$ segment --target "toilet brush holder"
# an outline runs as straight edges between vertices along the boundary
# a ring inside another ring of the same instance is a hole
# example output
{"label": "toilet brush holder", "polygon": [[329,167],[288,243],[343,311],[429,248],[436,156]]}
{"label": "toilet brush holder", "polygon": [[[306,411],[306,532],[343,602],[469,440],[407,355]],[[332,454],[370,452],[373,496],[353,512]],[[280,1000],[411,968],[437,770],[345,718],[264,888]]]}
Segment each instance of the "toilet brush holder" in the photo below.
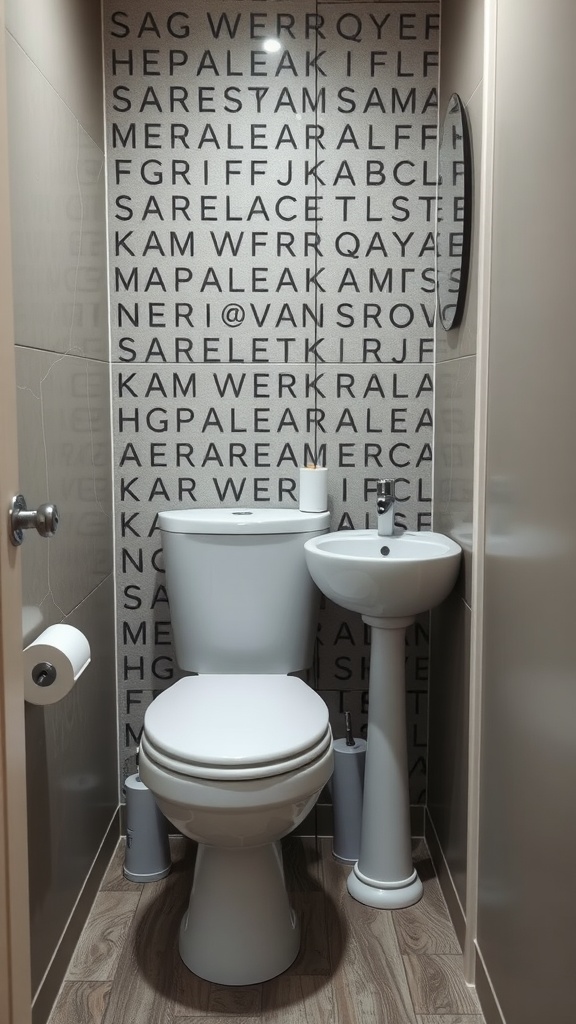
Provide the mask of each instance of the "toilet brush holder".
{"label": "toilet brush holder", "polygon": [[334,760],[334,770],[331,783],[334,831],[332,853],[337,860],[347,863],[354,863],[358,860],[360,845],[365,760],[366,756],[366,740],[352,737],[348,715],[347,718],[347,738],[335,740],[333,744]]}
{"label": "toilet brush holder", "polygon": [[124,871],[125,877],[132,881],[142,883],[158,880],[167,876],[171,869],[171,862],[167,821],[160,811],[152,794],[140,779],[139,775],[135,774],[127,778],[124,784],[124,793],[126,801],[126,841]]}

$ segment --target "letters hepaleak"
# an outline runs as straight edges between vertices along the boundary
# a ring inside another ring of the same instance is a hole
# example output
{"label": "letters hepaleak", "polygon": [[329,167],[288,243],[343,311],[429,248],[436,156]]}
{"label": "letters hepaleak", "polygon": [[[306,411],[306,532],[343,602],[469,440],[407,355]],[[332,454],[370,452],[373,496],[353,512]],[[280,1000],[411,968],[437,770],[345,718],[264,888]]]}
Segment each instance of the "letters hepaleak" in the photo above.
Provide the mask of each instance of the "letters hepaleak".
{"label": "letters hepaleak", "polygon": [[[170,78],[193,75],[210,79],[232,79],[245,78],[249,80],[266,78],[282,82],[299,78],[327,81],[327,64],[331,58],[326,49],[297,51],[286,49],[276,54],[267,53],[260,47],[252,49],[208,49],[199,54],[192,54],[182,49],[170,49],[166,51],[164,69],[162,67],[157,47],[134,50],[121,47],[111,50],[111,67],[113,77],[124,74],[145,79],[159,76],[163,69]],[[414,79],[417,75],[410,62],[405,62],[403,51],[373,50],[364,49],[358,53],[347,51],[345,62],[340,58],[338,70],[347,77],[362,74],[374,78],[381,75],[389,68],[397,79]],[[421,74],[425,80],[438,73],[438,50],[424,50],[421,56]]]}

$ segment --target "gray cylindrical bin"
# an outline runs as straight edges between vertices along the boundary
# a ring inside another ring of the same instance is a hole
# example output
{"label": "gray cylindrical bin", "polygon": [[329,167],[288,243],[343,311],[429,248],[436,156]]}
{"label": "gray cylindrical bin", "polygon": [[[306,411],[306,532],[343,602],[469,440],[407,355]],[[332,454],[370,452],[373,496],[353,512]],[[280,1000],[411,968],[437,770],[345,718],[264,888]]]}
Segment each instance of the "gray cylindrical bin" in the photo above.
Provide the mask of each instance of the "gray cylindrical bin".
{"label": "gray cylindrical bin", "polygon": [[333,745],[334,753],[334,770],[331,782],[333,809],[334,833],[332,852],[335,858],[346,863],[356,863],[359,855],[362,818],[362,808],[366,744],[365,740],[356,738],[352,744],[344,739],[335,740]]}
{"label": "gray cylindrical bin", "polygon": [[139,775],[135,774],[127,778],[124,784],[124,791],[126,799],[126,843],[124,869],[124,874],[129,880],[140,883],[159,880],[169,874],[171,868],[171,863],[167,823],[165,818],[160,811],[151,792],[140,779]]}

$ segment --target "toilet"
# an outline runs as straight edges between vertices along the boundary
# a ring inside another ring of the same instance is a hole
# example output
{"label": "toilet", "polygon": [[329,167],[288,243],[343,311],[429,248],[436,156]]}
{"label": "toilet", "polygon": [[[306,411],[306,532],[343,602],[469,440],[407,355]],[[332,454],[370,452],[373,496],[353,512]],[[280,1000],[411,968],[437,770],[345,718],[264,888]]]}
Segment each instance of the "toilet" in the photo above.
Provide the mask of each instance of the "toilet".
{"label": "toilet", "polygon": [[329,514],[267,509],[174,510],[159,514],[175,650],[180,668],[189,673],[160,694],[146,711],[140,751],[139,774],[167,818],[185,835],[199,842],[188,907],[180,927],[179,952],[186,966],[203,979],[224,985],[247,985],[266,981],[287,969],[298,954],[300,938],[298,921],[287,896],[279,840],[295,828],[311,810],[333,770],[332,738],[326,704],[308,684],[292,674],[311,665],[320,596],[308,573],[304,555],[304,541],[329,530]]}

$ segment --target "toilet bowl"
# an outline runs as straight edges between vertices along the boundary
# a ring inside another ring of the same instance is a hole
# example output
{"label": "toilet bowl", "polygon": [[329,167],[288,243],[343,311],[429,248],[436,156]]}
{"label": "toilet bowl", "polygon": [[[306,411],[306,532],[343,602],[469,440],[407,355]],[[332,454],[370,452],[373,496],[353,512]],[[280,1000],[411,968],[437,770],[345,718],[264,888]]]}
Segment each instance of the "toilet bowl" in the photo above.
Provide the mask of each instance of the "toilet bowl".
{"label": "toilet bowl", "polygon": [[244,985],[266,981],[288,968],[299,952],[299,925],[287,895],[279,840],[305,819],[332,773],[332,740],[327,706],[315,690],[293,674],[311,665],[320,597],[305,565],[304,542],[328,530],[329,514],[267,509],[219,509],[215,510],[179,510],[159,514],[173,634],[178,664],[187,674],[158,696],[146,711],[140,751],[140,775],[169,821],[199,844],[188,907],[180,928],[179,949],[184,963],[200,977],[219,984]]}
{"label": "toilet bowl", "polygon": [[293,962],[299,950],[299,926],[286,893],[279,841],[306,817],[332,773],[332,739],[325,702],[299,678],[283,675],[203,675],[183,678],[157,697],[147,712],[140,754],[140,777],[154,795],[162,812],[186,835],[200,843],[188,910],[181,925],[179,949],[185,964],[200,977],[221,984],[241,985],[261,982],[279,974]]}

